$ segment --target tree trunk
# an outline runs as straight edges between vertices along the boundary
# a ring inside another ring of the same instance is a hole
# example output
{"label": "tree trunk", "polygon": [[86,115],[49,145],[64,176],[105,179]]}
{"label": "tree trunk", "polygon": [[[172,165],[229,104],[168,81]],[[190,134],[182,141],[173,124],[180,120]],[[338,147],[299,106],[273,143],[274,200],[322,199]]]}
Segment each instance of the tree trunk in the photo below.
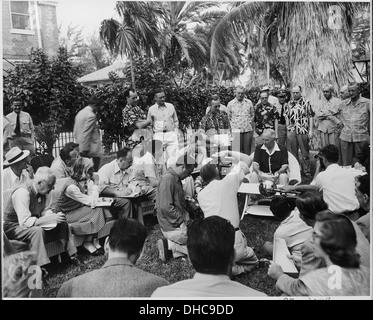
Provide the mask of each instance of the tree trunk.
{"label": "tree trunk", "polygon": [[271,84],[270,83],[270,62],[268,54],[266,57],[267,63],[267,85]]}
{"label": "tree trunk", "polygon": [[131,77],[133,90],[136,91],[135,77],[134,66],[134,62],[132,56],[130,57],[131,71]]}

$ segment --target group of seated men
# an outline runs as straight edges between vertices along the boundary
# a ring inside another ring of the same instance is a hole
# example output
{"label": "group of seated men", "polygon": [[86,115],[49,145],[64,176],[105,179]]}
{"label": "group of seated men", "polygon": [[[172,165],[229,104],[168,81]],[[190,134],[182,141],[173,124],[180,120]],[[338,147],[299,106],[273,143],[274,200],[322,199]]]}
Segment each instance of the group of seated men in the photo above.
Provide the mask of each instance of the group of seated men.
{"label": "group of seated men", "polygon": [[[219,153],[220,157],[230,156],[235,164],[229,174],[222,179],[217,167],[206,160],[200,168],[200,185],[197,198],[205,217],[220,216],[229,221],[235,230],[234,249],[234,258],[231,264],[233,275],[249,271],[258,266],[259,262],[253,249],[247,245],[246,237],[239,228],[240,216],[238,211],[237,196],[238,188],[245,178],[254,183],[269,180],[283,186],[283,191],[301,191],[309,189],[316,189],[322,192],[325,201],[333,212],[345,214],[355,220],[360,217],[359,204],[356,198],[354,176],[337,164],[339,152],[335,145],[328,145],[320,151],[314,179],[311,185],[289,185],[289,159],[288,152],[276,143],[273,129],[266,129],[263,133],[263,144],[257,146],[253,157],[234,151],[225,150]],[[189,177],[196,167],[196,153],[187,152],[177,156],[174,161],[164,161],[162,147],[154,140],[144,145],[143,156],[133,159],[133,151],[126,147],[118,151],[116,159],[102,167],[97,173],[101,196],[114,197],[121,213],[121,218],[137,218],[143,225],[143,218],[136,215],[139,199],[126,198],[127,187],[132,184],[140,188],[140,195],[155,200],[158,220],[164,239],[158,240],[159,257],[164,261],[181,256],[189,255],[188,241],[188,232],[191,219],[185,195],[185,186],[182,181]],[[9,166],[4,172],[4,178],[8,177],[9,187],[15,190],[5,207],[5,221],[7,238],[14,240],[27,241],[31,233],[40,233],[37,237],[33,234],[33,239],[38,239],[35,243],[31,243],[31,249],[38,252],[38,266],[50,263],[43,244],[48,241],[49,234],[63,238],[66,250],[72,258],[76,254],[76,249],[69,240],[69,231],[63,214],[52,214],[43,212],[47,207],[45,195],[49,194],[53,188],[57,178],[67,177],[78,155],[75,145],[69,145],[62,149],[60,155],[51,166],[52,175],[45,167],[37,171],[31,183],[26,183],[29,177],[26,171],[27,151],[14,147],[7,154],[5,164]],[[57,223],[59,228],[47,230],[38,227],[47,223]],[[22,199],[22,203],[17,203],[16,199]]]}

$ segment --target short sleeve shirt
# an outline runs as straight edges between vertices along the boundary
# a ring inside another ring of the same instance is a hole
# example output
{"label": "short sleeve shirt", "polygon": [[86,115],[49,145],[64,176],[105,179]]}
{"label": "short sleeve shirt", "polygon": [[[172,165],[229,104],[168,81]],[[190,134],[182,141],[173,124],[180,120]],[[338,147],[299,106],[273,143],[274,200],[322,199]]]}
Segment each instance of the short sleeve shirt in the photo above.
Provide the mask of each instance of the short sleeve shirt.
{"label": "short sleeve shirt", "polygon": [[265,129],[275,129],[275,121],[279,119],[279,115],[276,107],[270,103],[265,105],[261,103],[259,103],[256,107],[254,114],[255,130],[258,135],[261,135]]}
{"label": "short sleeve shirt", "polygon": [[309,129],[310,120],[315,114],[309,101],[302,97],[298,100],[291,100],[288,104],[286,109],[284,113],[285,117],[289,120],[288,130],[294,132],[294,131],[298,134],[307,134]]}
{"label": "short sleeve shirt", "polygon": [[267,149],[264,145],[260,145],[256,147],[253,162],[257,163],[261,172],[268,173],[274,173],[278,171],[284,164],[288,164],[288,152],[286,148],[281,147],[276,144],[275,149],[278,151],[274,151],[270,156]]}
{"label": "short sleeve shirt", "polygon": [[227,106],[227,110],[228,116],[232,130],[237,130],[242,133],[252,131],[252,123],[254,115],[254,108],[252,102],[248,99],[244,99],[241,103],[235,98],[229,102]]}

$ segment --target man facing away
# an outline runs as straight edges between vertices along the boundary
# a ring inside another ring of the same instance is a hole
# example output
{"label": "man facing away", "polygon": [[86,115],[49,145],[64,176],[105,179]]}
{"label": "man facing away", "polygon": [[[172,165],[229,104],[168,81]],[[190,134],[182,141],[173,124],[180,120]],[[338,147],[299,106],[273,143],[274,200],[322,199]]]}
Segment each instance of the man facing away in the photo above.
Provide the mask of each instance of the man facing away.
{"label": "man facing away", "polygon": [[46,195],[49,194],[54,187],[56,180],[55,176],[50,168],[46,167],[40,167],[35,174],[34,179],[27,182],[14,190],[4,209],[4,231],[8,239],[30,243],[31,250],[36,252],[37,265],[40,266],[50,263],[45,247],[45,243],[53,241],[57,239],[61,241],[70,257],[74,257],[77,251],[72,241],[70,229],[66,221],[66,217],[62,212],[54,213],[50,210],[45,211],[46,205]]}
{"label": "man facing away", "polygon": [[254,109],[253,104],[250,100],[245,98],[245,91],[243,86],[239,85],[236,88],[235,94],[237,96],[227,104],[227,112],[231,127],[232,131],[233,139],[232,146],[232,150],[244,153],[250,155],[252,145],[253,135],[253,127]]}
{"label": "man facing away", "polygon": [[93,97],[88,100],[88,105],[77,113],[74,124],[74,137],[75,141],[79,144],[79,148],[80,156],[85,157],[92,158],[94,165],[94,171],[97,172],[99,168],[100,158],[103,152],[102,148],[100,131],[97,118],[96,113],[101,105],[102,105],[102,101],[94,97]]}
{"label": "man facing away", "polygon": [[57,298],[109,297],[148,297],[153,293],[156,288],[167,285],[167,281],[157,276],[144,271],[135,266],[137,261],[141,255],[147,234],[144,226],[136,220],[128,218],[116,220],[111,228],[109,236],[105,240],[104,248],[108,259],[102,268],[92,271],[69,280],[62,285],[57,294]]}
{"label": "man facing away", "polygon": [[235,275],[253,270],[258,264],[258,260],[253,249],[247,245],[247,239],[239,227],[240,217],[237,199],[237,192],[245,176],[248,172],[252,161],[251,157],[245,154],[232,151],[223,151],[218,154],[223,157],[227,155],[231,156],[237,164],[232,168],[231,172],[222,179],[220,179],[220,175],[218,170],[215,165],[210,163],[202,166],[200,173],[203,180],[207,185],[198,193],[198,201],[205,217],[215,215],[220,216],[228,220],[236,230],[234,247],[235,253],[234,263],[232,267],[232,274]]}
{"label": "man facing away", "polygon": [[161,297],[263,297],[267,295],[230,279],[232,267],[234,263],[234,255],[235,229],[229,221],[219,216],[211,216],[204,219],[200,219],[194,220],[188,228],[187,235],[187,246],[190,260],[196,272],[193,279],[183,280],[170,285],[156,289],[152,296],[156,298]]}
{"label": "man facing away", "polygon": [[155,93],[155,99],[156,103],[150,107],[148,111],[147,118],[148,123],[152,124],[153,132],[153,139],[161,140],[165,149],[167,153],[167,157],[166,161],[169,157],[175,156],[177,151],[179,147],[178,142],[178,135],[179,123],[176,111],[174,105],[170,103],[165,102],[165,93],[163,89],[157,89]]}
{"label": "man facing away", "polygon": [[357,211],[359,204],[355,195],[355,185],[354,174],[350,171],[338,165],[339,153],[337,146],[330,144],[320,150],[316,164],[316,168],[314,178],[310,185],[286,186],[282,187],[286,190],[297,190],[295,191],[316,190],[322,192],[324,201],[328,204],[330,210],[335,213],[342,213],[347,215],[351,220],[355,220],[359,215]]}

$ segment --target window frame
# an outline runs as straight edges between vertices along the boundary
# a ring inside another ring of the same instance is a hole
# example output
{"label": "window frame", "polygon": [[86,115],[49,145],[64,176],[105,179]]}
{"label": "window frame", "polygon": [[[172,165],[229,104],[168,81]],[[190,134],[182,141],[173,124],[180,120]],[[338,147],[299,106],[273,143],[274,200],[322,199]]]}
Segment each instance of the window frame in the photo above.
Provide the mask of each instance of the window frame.
{"label": "window frame", "polygon": [[[9,1],[10,20],[11,24],[11,33],[20,34],[26,34],[35,35],[35,33],[33,29],[33,24],[31,10],[31,1],[23,1],[21,2],[26,2],[28,6],[28,12],[27,14],[23,13],[20,13],[12,11],[12,2],[14,1]],[[28,17],[29,21],[28,20],[29,29],[26,29],[14,28],[13,23],[13,15],[25,16]]]}

